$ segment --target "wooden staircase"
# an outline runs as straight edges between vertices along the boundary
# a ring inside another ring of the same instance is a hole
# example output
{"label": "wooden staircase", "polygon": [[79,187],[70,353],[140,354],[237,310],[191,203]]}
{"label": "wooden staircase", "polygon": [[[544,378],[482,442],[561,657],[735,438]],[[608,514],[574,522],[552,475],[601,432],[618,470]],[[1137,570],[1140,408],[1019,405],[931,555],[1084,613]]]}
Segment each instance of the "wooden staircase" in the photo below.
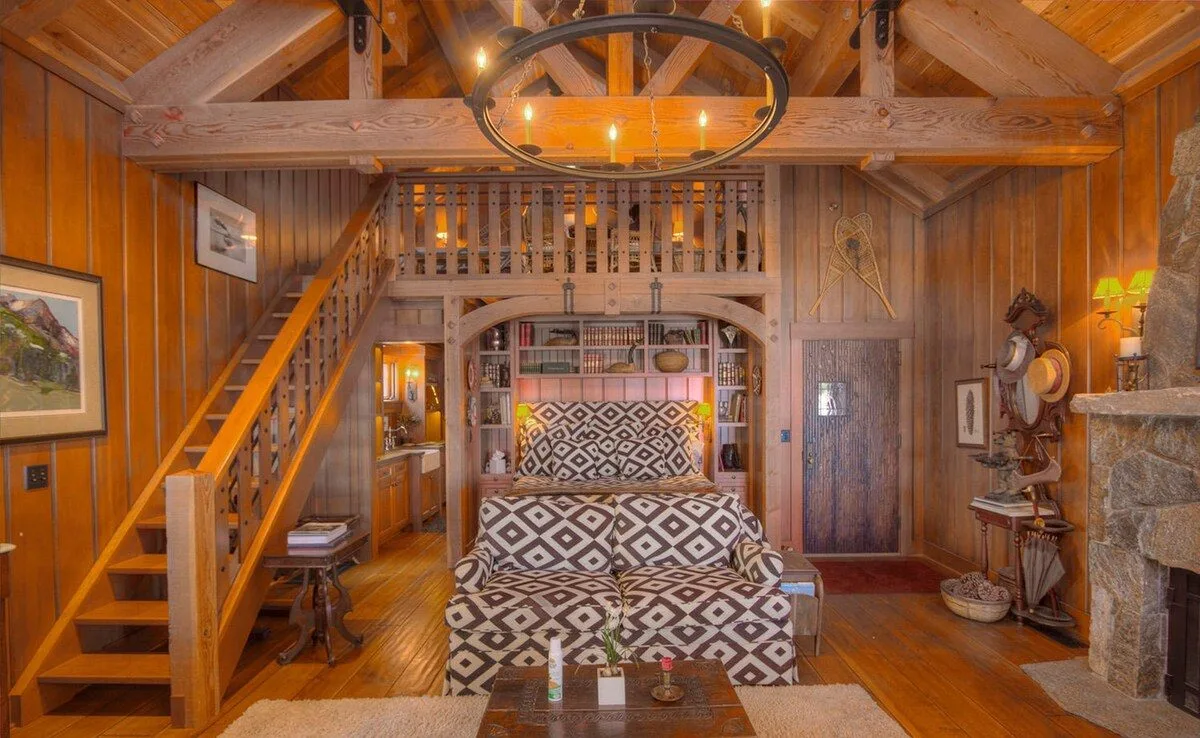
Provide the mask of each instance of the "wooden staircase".
{"label": "wooden staircase", "polygon": [[[257,564],[268,543],[278,542],[303,508],[332,431],[336,427],[352,382],[347,381],[369,356],[374,337],[372,315],[390,276],[384,208],[392,182],[380,177],[315,277],[297,277],[281,291],[224,368],[35,654],[10,693],[14,723],[23,725],[66,701],[87,684],[172,685],[172,721],[179,727],[196,727],[213,716],[271,581]],[[186,694],[193,689],[197,647],[212,652],[208,693],[215,693],[215,704],[194,706]],[[198,612],[208,631],[196,631]],[[206,579],[213,583],[210,591],[196,586]]]}

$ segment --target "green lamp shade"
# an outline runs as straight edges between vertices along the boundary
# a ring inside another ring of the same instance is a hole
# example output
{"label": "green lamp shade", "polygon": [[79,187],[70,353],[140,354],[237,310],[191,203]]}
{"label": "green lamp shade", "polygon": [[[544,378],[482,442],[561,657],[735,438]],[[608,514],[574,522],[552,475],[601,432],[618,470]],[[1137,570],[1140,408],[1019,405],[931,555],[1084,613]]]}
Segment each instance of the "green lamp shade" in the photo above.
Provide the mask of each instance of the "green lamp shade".
{"label": "green lamp shade", "polygon": [[1132,295],[1147,295],[1152,284],[1155,270],[1151,269],[1143,269],[1135,272],[1126,292]]}
{"label": "green lamp shade", "polygon": [[516,417],[519,423],[524,423],[532,415],[532,411],[529,405],[525,403],[519,403],[516,408]]}
{"label": "green lamp shade", "polygon": [[711,417],[712,413],[712,405],[707,402],[700,402],[695,409],[695,413],[698,417],[703,418]]}
{"label": "green lamp shade", "polygon": [[1124,295],[1124,291],[1121,286],[1119,280],[1115,277],[1105,277],[1100,279],[1092,298],[1098,300],[1102,299],[1107,300],[1114,298],[1119,298]]}

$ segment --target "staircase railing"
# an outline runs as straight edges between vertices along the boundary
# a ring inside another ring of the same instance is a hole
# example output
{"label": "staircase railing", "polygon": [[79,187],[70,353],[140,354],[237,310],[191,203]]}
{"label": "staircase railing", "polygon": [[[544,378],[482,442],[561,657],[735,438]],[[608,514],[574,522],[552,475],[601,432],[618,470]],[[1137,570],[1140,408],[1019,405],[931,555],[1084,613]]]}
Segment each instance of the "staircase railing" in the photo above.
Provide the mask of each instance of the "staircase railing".
{"label": "staircase railing", "polygon": [[[182,727],[200,727],[214,717],[271,579],[259,564],[268,547],[281,544],[303,506],[324,446],[337,423],[345,388],[345,368],[369,350],[373,335],[362,341],[371,311],[385,292],[392,268],[387,209],[392,178],[382,176],[372,187],[282,327],[195,470],[170,476],[167,481],[168,586],[173,723]],[[232,514],[236,515],[237,530],[229,531]]]}

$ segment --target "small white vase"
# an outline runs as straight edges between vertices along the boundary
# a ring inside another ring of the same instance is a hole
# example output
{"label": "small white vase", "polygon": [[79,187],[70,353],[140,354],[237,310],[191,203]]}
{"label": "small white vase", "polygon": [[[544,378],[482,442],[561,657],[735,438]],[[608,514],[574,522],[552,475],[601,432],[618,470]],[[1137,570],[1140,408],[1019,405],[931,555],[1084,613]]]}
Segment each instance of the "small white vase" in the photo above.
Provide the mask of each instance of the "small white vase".
{"label": "small white vase", "polygon": [[623,669],[617,666],[617,674],[613,676],[604,676],[604,666],[598,670],[597,682],[598,696],[598,704],[604,706],[619,706],[625,704],[625,681]]}

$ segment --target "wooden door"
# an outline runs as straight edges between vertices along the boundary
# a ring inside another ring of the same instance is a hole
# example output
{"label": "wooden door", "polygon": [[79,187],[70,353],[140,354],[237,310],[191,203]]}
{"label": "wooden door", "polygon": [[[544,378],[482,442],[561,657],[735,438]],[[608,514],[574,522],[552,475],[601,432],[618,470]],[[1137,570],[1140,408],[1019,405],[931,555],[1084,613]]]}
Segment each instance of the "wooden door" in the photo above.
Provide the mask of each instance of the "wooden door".
{"label": "wooden door", "polygon": [[803,342],[804,451],[803,478],[804,552],[818,554],[894,553],[899,551],[899,497],[898,492],[899,430],[899,346],[896,340],[816,340]]}

